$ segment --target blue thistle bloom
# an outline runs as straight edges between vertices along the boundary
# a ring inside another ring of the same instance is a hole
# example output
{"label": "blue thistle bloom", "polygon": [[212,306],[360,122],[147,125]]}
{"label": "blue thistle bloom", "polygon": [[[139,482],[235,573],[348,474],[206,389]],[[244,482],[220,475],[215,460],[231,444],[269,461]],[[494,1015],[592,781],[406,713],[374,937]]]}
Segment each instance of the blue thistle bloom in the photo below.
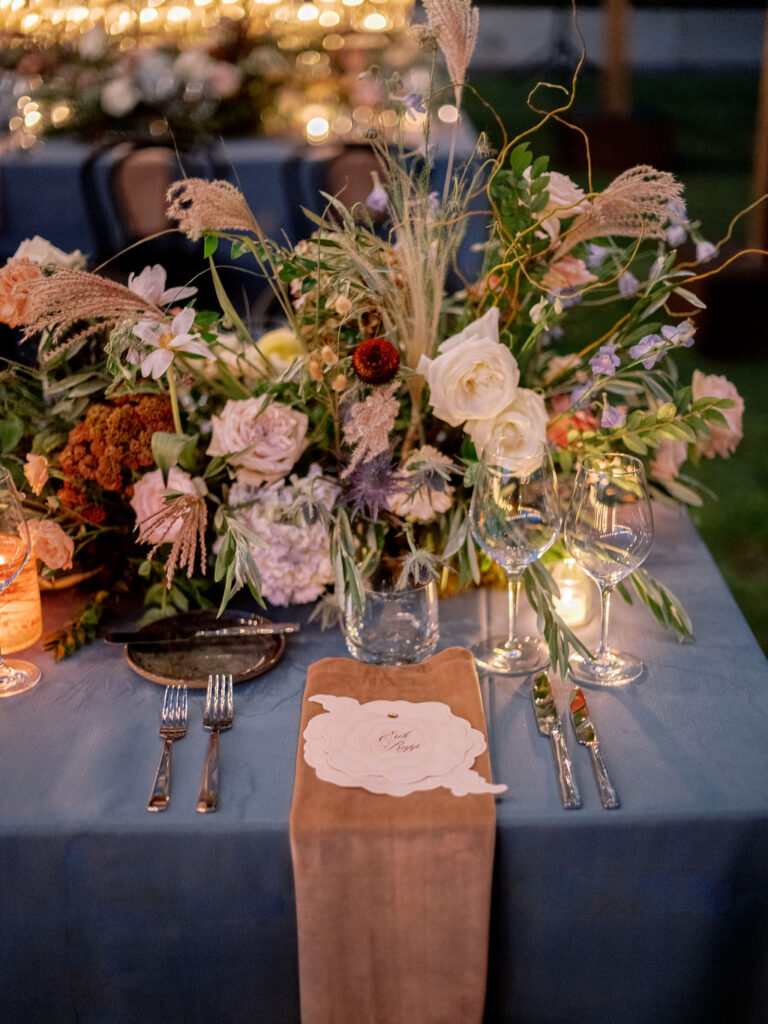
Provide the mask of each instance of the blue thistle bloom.
{"label": "blue thistle bloom", "polygon": [[379,511],[388,506],[389,500],[399,489],[400,484],[396,476],[396,468],[393,462],[390,450],[358,464],[346,480],[345,500],[353,517],[363,513],[367,514],[374,520],[378,519]]}

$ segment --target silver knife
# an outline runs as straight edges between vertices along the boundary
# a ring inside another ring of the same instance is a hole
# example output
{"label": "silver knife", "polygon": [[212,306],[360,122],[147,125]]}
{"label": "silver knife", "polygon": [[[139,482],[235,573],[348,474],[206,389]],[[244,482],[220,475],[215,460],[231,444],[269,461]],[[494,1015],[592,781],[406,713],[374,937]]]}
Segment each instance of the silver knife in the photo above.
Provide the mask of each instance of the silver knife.
{"label": "silver knife", "polygon": [[259,624],[183,630],[170,634],[161,632],[155,633],[140,631],[120,631],[107,634],[103,637],[105,642],[113,644],[138,644],[142,645],[173,644],[184,644],[197,640],[221,640],[291,634],[299,631],[301,625],[295,622],[277,623],[266,623]]}
{"label": "silver knife", "polygon": [[592,721],[583,691],[578,687],[574,689],[570,704],[570,715],[576,737],[579,742],[588,747],[591,757],[600,798],[604,808],[609,809],[615,809],[621,807],[618,795],[611,781],[601,753]]}
{"label": "silver knife", "polygon": [[547,673],[542,673],[534,678],[532,690],[533,703],[540,732],[552,740],[561,798],[565,809],[577,809],[581,807],[581,800],[564,736],[561,722],[556,706]]}

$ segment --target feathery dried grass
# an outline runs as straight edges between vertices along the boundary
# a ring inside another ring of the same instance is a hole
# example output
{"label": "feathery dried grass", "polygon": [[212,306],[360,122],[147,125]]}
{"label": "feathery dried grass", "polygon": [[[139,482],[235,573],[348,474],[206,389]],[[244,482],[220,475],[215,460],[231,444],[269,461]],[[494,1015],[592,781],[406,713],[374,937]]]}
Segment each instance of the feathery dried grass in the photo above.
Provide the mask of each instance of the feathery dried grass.
{"label": "feathery dried grass", "polygon": [[350,445],[355,445],[349,465],[342,473],[342,478],[349,476],[361,462],[366,462],[387,450],[389,443],[389,435],[394,426],[400,406],[394,395],[400,383],[396,381],[384,387],[378,388],[362,402],[355,403],[350,409],[343,428],[345,442]]}
{"label": "feathery dried grass", "polygon": [[167,214],[169,218],[177,221],[180,228],[193,240],[199,239],[206,230],[231,231],[245,231],[260,235],[260,228],[243,195],[236,187],[223,180],[210,181],[197,178],[190,178],[173,183],[167,194],[168,207]]}
{"label": "feathery dried grass", "polygon": [[[166,585],[169,590],[177,569],[186,569],[187,578],[191,578],[199,551],[201,573],[205,576],[206,566],[205,532],[207,524],[207,509],[205,500],[202,496],[184,494],[174,499],[157,512],[145,519],[141,525],[138,538],[140,543],[153,543],[148,556],[150,560],[180,522],[180,528],[174,541],[166,563]],[[154,536],[160,536],[161,540],[154,542]]]}
{"label": "feathery dried grass", "polygon": [[611,236],[645,238],[662,238],[669,216],[668,201],[682,197],[683,187],[669,172],[661,172],[648,165],[639,165],[622,173],[601,193],[593,198],[588,209],[576,217],[570,227],[561,237],[561,243],[554,254],[553,261],[560,259],[578,243],[596,237]]}
{"label": "feathery dried grass", "polygon": [[[50,359],[84,339],[106,328],[113,329],[120,326],[127,320],[152,320],[163,321],[166,317],[162,309],[119,283],[89,272],[63,269],[45,277],[20,285],[19,290],[25,296],[25,320],[22,341],[45,330],[51,333],[46,360]],[[86,322],[83,327],[72,330],[72,325]]]}
{"label": "feathery dried grass", "polygon": [[427,15],[429,30],[433,33],[442,52],[454,87],[457,105],[460,105],[462,89],[466,78],[466,74],[477,40],[479,21],[479,10],[472,7],[471,0],[425,0],[423,5]]}

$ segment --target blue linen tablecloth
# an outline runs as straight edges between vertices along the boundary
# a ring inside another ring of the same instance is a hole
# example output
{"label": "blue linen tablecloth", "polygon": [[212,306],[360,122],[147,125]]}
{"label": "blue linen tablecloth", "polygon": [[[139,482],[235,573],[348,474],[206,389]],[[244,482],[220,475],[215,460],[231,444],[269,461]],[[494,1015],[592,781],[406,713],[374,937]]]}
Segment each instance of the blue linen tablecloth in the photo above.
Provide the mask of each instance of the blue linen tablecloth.
{"label": "blue linen tablecloth", "polygon": [[[758,1023],[768,1018],[768,665],[688,518],[663,512],[649,566],[682,597],[693,619],[698,641],[684,646],[658,628],[643,610],[615,602],[613,639],[646,659],[647,675],[624,689],[587,691],[604,754],[622,799],[621,810],[605,812],[599,803],[587,753],[565,728],[585,806],[577,812],[560,808],[549,742],[536,731],[527,679],[481,678],[494,780],[509,784],[497,805],[497,840],[488,981],[487,1024],[655,1024]],[[44,671],[37,689],[0,703],[0,879],[1,1019],[9,1024],[234,1024],[299,1022],[295,919],[288,827],[302,692],[308,665],[322,656],[344,654],[341,636],[310,625],[290,641],[282,663],[267,675],[235,689],[236,725],[222,737],[222,796],[218,814],[201,816],[194,809],[206,739],[201,724],[202,693],[192,694],[190,734],[175,747],[172,802],[166,814],[152,815],[145,808],[161,747],[157,732],[162,689],[131,671],[118,648],[97,644],[58,666],[38,646],[27,653]],[[441,646],[468,644],[505,620],[504,593],[480,591],[441,602]],[[64,594],[44,597],[48,622],[62,614]],[[565,718],[568,685],[555,677],[557,703]],[[582,634],[592,643],[598,631],[595,621]]]}

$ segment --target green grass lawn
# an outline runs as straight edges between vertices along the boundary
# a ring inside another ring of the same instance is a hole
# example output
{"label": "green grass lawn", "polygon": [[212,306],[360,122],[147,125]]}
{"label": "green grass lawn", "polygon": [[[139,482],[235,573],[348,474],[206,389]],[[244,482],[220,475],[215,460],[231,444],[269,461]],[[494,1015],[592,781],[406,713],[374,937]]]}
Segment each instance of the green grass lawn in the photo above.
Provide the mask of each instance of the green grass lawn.
{"label": "green grass lawn", "polygon": [[[712,299],[705,353],[695,348],[681,353],[678,361],[683,379],[689,379],[693,370],[724,375],[734,383],[745,400],[744,439],[731,459],[704,460],[691,472],[719,497],[693,512],[693,518],[763,650],[768,653],[768,359],[768,332],[760,312],[768,296],[768,272],[765,268],[762,286],[754,283],[742,293],[724,291]],[[732,218],[749,203],[752,149],[757,95],[757,73],[710,74],[685,72],[634,76],[633,97],[637,123],[650,129],[650,141],[656,143],[655,130],[663,141],[663,169],[675,172],[685,184],[689,216],[701,221],[704,235],[715,242],[723,237]],[[476,76],[471,83],[499,114],[510,138],[532,126],[538,118],[526,109],[525,98],[540,76],[557,81],[557,75],[520,73],[509,76]],[[530,140],[537,154],[550,153],[552,168],[571,174],[583,186],[584,163],[579,152],[567,144],[568,129],[549,124]],[[586,127],[599,116],[599,81],[593,71],[583,74],[570,117]],[[466,105],[475,125],[489,132],[493,143],[498,146],[503,138],[488,110],[469,94]],[[597,188],[606,183],[618,170],[595,167]],[[625,166],[654,159],[628,151]],[[733,238],[742,245],[746,236],[746,221],[737,225]],[[568,78],[561,74],[558,81],[566,85]]]}

